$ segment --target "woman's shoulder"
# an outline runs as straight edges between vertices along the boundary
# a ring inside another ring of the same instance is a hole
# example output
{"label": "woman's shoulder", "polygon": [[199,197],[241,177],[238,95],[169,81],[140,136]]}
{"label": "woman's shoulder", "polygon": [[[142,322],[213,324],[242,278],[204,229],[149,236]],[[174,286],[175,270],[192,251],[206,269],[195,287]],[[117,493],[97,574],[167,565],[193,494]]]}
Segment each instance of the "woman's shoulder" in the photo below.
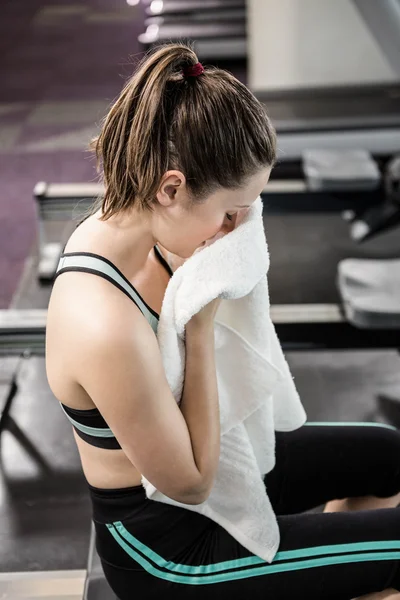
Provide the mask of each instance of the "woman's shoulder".
{"label": "woman's shoulder", "polygon": [[[102,338],[107,340],[114,335],[120,329],[127,334],[126,322],[130,322],[134,326],[146,319],[128,293],[123,293],[117,281],[113,282],[113,277],[109,270],[104,274],[99,266],[99,272],[94,272],[88,269],[71,270],[60,272],[54,283],[48,309],[48,327],[60,329],[69,337],[73,336],[76,341],[99,332]],[[110,254],[110,248],[105,247],[99,239],[97,226],[88,219],[81,227],[74,231],[64,247],[64,254],[76,253],[81,254],[90,253],[107,260]]]}
{"label": "woman's shoulder", "polygon": [[102,330],[105,334],[119,325],[126,324],[126,319],[142,319],[143,316],[134,303],[114,285],[106,279],[97,275],[83,271],[68,271],[59,275],[54,283],[48,307],[48,327],[56,323],[58,329],[65,329],[75,332],[77,336],[84,335],[95,328]]}
{"label": "woman's shoulder", "polygon": [[46,362],[49,376],[59,382],[58,374],[62,373],[62,379],[78,382],[82,366],[91,364],[90,357],[105,353],[109,356],[117,356],[121,348],[127,348],[149,342],[152,333],[149,329],[149,325],[135,305],[126,296],[105,280],[85,273],[68,272],[56,279],[50,300],[48,310],[46,333]]}

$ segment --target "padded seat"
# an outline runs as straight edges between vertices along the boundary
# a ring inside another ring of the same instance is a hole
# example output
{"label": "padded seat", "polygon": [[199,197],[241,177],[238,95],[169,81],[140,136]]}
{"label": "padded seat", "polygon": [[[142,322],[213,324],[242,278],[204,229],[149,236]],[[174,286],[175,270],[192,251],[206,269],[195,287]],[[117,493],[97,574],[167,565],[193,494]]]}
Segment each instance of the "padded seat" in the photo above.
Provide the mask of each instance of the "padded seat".
{"label": "padded seat", "polygon": [[338,286],[343,302],[345,313],[349,322],[357,327],[371,329],[400,329],[400,259],[386,259],[382,260],[368,259],[345,259],[338,264]]}
{"label": "padded seat", "polygon": [[363,190],[368,191],[376,189],[380,182],[380,172],[377,164],[368,151],[360,149],[343,151],[324,149],[310,149],[303,152],[303,170],[310,189],[320,191],[338,191]]}

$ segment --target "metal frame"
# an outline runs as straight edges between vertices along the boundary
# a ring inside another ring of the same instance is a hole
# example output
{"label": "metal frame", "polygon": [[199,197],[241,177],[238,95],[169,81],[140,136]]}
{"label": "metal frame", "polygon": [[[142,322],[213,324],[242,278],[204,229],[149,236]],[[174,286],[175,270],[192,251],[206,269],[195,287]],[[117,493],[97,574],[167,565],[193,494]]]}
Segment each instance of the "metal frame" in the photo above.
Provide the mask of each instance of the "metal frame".
{"label": "metal frame", "polygon": [[300,160],[304,148],[321,149],[328,149],[342,151],[361,148],[366,150],[376,156],[385,156],[397,153],[400,149],[400,127],[395,128],[369,129],[361,130],[357,129],[344,131],[316,131],[293,133],[281,132],[278,137],[278,157],[280,161],[291,161]]}
{"label": "metal frame", "polygon": [[33,193],[37,205],[39,254],[38,277],[41,282],[47,283],[52,281],[62,252],[62,243],[50,243],[47,239],[45,221],[66,221],[83,215],[90,207],[96,199],[104,194],[104,185],[95,183],[91,184],[86,183],[68,184],[49,184],[45,182],[37,182]]}
{"label": "metal frame", "polygon": [[[286,350],[359,349],[398,349],[400,345],[400,338],[398,329],[373,330],[357,328],[347,322],[341,306],[336,304],[303,304],[297,305],[289,304],[287,305],[272,305],[270,311],[271,317],[276,329],[279,339]],[[31,310],[0,310],[0,356],[21,355],[27,352],[31,355],[44,355],[47,311],[42,309]]]}
{"label": "metal frame", "polygon": [[162,13],[149,16],[145,19],[144,24],[146,27],[153,25],[163,26],[172,23],[185,25],[189,24],[205,24],[209,22],[245,22],[246,16],[245,8],[234,8],[236,9],[223,10],[205,11],[202,8],[199,12],[185,13]]}
{"label": "metal frame", "polygon": [[[209,12],[238,8],[245,8],[245,0],[164,0],[161,11],[155,13],[150,7],[146,8],[146,14],[151,15],[162,15],[180,13],[189,13],[197,11],[211,11]],[[149,5],[152,0],[148,0]]]}
{"label": "metal frame", "polygon": [[[340,190],[321,191],[309,189],[305,179],[281,179],[273,177],[262,192],[265,213],[291,211],[325,212],[362,211],[369,207],[382,204],[385,198],[384,190],[380,187],[370,191],[354,189],[350,191]],[[285,164],[278,164],[276,171],[285,171]],[[300,168],[296,166],[295,171],[300,171]]]}
{"label": "metal frame", "polygon": [[104,576],[101,562],[96,550],[96,537],[94,524],[92,523],[88,556],[87,575],[84,589],[83,600],[114,600],[115,596]]}
{"label": "metal frame", "polygon": [[0,310],[0,356],[22,356],[26,354],[33,355],[43,356],[45,352],[45,335],[47,316],[47,310],[43,309],[15,309],[11,310]]}
{"label": "metal frame", "polygon": [[360,148],[366,149],[375,156],[385,156],[397,153],[400,149],[400,84],[392,84],[383,86],[373,85],[341,88],[301,89],[285,91],[254,91],[255,95],[266,107],[268,113],[278,132],[279,161],[284,162],[301,160],[303,150],[307,148],[341,150]]}
{"label": "metal frame", "polygon": [[247,53],[246,20],[245,3],[241,0],[229,0],[225,2],[216,0],[210,0],[187,2],[177,0],[163,3],[161,11],[157,12],[152,11],[149,6],[146,10],[148,17],[145,32],[138,36],[138,40],[145,48],[167,41],[189,39],[201,61],[215,60],[230,61],[241,61],[246,59]]}
{"label": "metal frame", "polygon": [[[192,40],[196,43],[200,41],[209,41],[213,42],[216,39],[228,39],[232,44],[236,44],[237,38],[244,38],[246,33],[246,28],[245,23],[234,23],[221,22],[217,23],[207,22],[203,23],[197,22],[184,24],[180,23],[170,23],[160,26],[154,25],[150,25],[144,33],[138,36],[138,41],[145,46],[156,44],[169,41],[177,41],[183,39],[188,39]],[[203,54],[200,58],[204,59]]]}
{"label": "metal frame", "polygon": [[286,132],[334,131],[341,130],[388,128],[400,125],[400,110],[399,106],[400,88],[399,83],[381,85],[373,84],[341,87],[305,88],[299,88],[288,90],[252,90],[258,99],[266,105],[268,113],[279,133]]}

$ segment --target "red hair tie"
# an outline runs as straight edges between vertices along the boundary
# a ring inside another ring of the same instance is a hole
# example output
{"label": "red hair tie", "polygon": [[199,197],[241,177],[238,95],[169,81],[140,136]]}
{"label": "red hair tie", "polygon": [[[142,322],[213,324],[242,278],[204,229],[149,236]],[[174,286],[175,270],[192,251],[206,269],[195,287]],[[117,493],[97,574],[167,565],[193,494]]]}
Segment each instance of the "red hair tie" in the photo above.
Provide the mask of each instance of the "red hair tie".
{"label": "red hair tie", "polygon": [[205,70],[203,66],[199,61],[196,65],[192,66],[185,67],[183,70],[183,76],[186,77],[196,77],[202,74]]}

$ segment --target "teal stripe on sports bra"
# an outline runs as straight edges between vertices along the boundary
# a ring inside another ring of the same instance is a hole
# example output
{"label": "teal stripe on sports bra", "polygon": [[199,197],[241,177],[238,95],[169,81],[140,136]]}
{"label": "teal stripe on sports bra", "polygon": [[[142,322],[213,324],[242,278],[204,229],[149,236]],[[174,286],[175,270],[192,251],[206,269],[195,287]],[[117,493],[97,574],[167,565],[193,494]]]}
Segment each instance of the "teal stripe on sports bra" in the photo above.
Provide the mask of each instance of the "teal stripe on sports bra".
{"label": "teal stripe on sports bra", "polygon": [[110,428],[98,428],[84,425],[75,420],[66,412],[61,403],[59,403],[64,413],[73,426],[77,429],[88,435],[104,438],[110,438],[115,437],[113,433]]}

